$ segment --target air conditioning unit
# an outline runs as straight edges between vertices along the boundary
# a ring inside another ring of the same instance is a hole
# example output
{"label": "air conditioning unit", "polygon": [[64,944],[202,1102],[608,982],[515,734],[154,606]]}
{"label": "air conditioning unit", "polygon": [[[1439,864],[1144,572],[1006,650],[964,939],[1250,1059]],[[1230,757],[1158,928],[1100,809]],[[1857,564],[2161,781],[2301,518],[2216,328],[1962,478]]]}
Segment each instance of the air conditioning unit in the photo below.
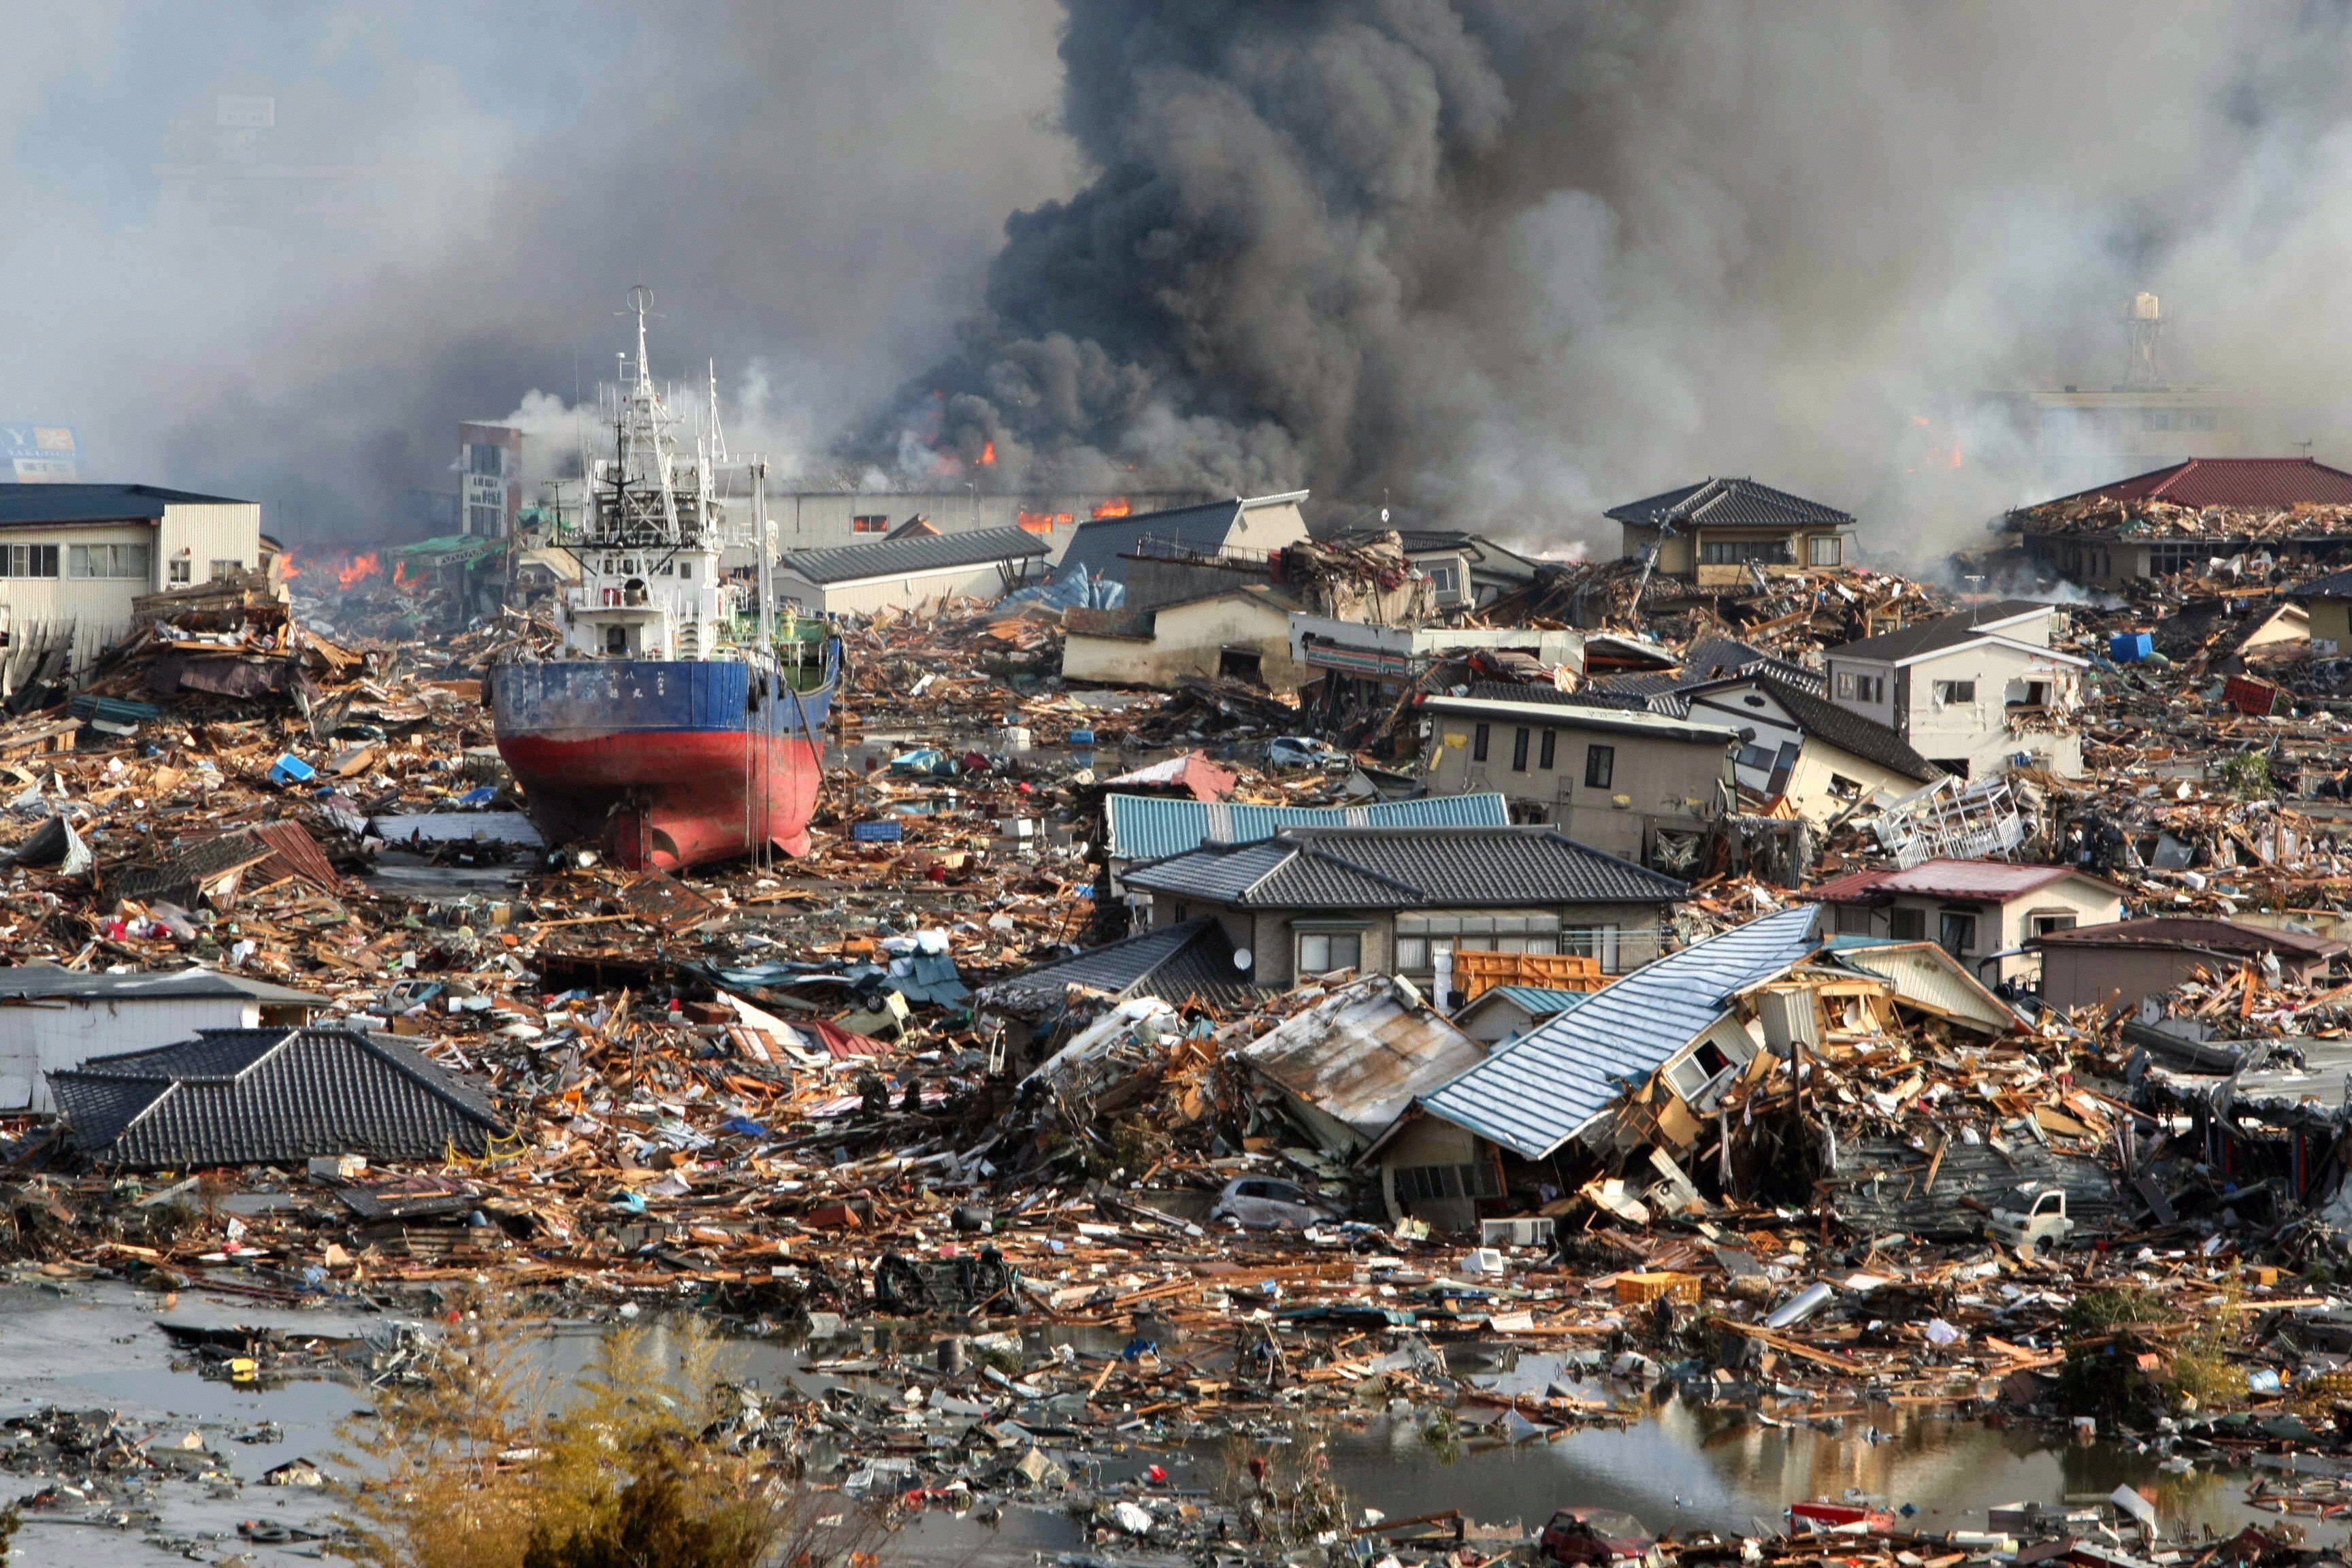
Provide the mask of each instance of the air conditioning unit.
{"label": "air conditioning unit", "polygon": [[1555,1239],[1555,1220],[1548,1216],[1525,1216],[1496,1219],[1484,1219],[1480,1223],[1482,1247],[1549,1247]]}

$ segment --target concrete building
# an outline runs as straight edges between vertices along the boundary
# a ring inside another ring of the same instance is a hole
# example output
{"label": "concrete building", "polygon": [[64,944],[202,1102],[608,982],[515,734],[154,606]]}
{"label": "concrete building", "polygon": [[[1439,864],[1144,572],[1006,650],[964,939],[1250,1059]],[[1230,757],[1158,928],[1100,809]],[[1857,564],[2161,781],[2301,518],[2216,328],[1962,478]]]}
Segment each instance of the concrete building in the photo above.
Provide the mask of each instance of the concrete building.
{"label": "concrete building", "polygon": [[77,668],[131,627],[133,600],[141,595],[255,570],[262,563],[260,507],[255,502],[137,484],[0,483],[0,615],[16,640],[70,641]]}
{"label": "concrete building", "polygon": [[2103,1005],[2130,1011],[2146,996],[2169,989],[2200,974],[2220,978],[2250,965],[2277,971],[2273,982],[2294,985],[2324,985],[2331,966],[2352,948],[2343,940],[2200,917],[2158,917],[2049,930],[2027,942],[2042,960],[2040,994],[2046,1003],[2060,1007]]}
{"label": "concrete building", "polygon": [[1654,554],[1654,574],[1685,580],[1700,588],[1744,586],[1751,582],[1751,569],[1775,574],[1842,565],[1855,519],[1840,510],[1743,479],[1709,479],[1611,509],[1604,514],[1622,526],[1622,555],[1633,560]]}
{"label": "concrete building", "polygon": [[489,423],[462,423],[459,427],[458,473],[460,532],[472,536],[505,538],[515,532],[521,510],[521,430]]}
{"label": "concrete building", "polygon": [[1249,845],[1215,844],[1127,870],[1124,885],[1150,895],[1153,928],[1210,916],[1222,923],[1250,981],[1285,988],[1298,979],[1345,971],[1404,974],[1426,992],[1454,950],[1570,953],[1595,959],[1606,973],[1624,973],[1657,956],[1672,906],[1688,893],[1685,884],[1600,852],[1541,826],[1482,828],[1285,828],[1270,839]]}
{"label": "concrete building", "polygon": [[2123,889],[2070,867],[1937,858],[1904,869],[1872,868],[1832,879],[1801,895],[1832,908],[1836,931],[1906,942],[1934,942],[1986,982],[2030,976],[2037,965],[2027,943],[2071,927],[2115,923],[2123,914]]}
{"label": "concrete building", "polygon": [[2084,659],[2052,647],[2057,613],[2052,606],[2027,601],[2002,601],[1825,649],[1830,700],[1895,732],[1917,753],[1962,778],[1987,776],[2025,763],[2070,778],[2082,773],[2082,742],[2074,722]]}
{"label": "concrete building", "polygon": [[2133,580],[2208,570],[2210,563],[2261,556],[2321,568],[2352,559],[2352,473],[2304,458],[2193,458],[2012,512],[2005,522],[2037,565],[2086,586],[2115,588]]}
{"label": "concrete building", "polygon": [[88,973],[43,964],[0,968],[0,1112],[51,1112],[55,1108],[46,1074],[80,1067],[94,1056],[164,1046],[194,1036],[200,1030],[307,1023],[327,1004],[324,998],[198,967],[170,973]]}
{"label": "concrete building", "polygon": [[1261,563],[1281,548],[1309,538],[1300,508],[1309,492],[1301,490],[1254,498],[1234,498],[1155,511],[1091,519],[1077,525],[1055,566],[1057,578],[1081,572],[1100,582],[1127,584],[1130,556],[1163,558],[1180,554],[1205,557],[1224,555]]}
{"label": "concrete building", "polygon": [[776,599],[809,614],[872,613],[886,609],[905,609],[950,597],[995,598],[1042,575],[1048,545],[1026,531],[1009,529],[973,532],[918,534],[837,549],[786,551],[772,580]]}
{"label": "concrete building", "polygon": [[1741,741],[1736,729],[1650,713],[1546,699],[1546,689],[1479,683],[1465,696],[1423,696],[1418,705],[1430,721],[1430,737],[1422,772],[1433,794],[1498,790],[1514,803],[1515,814],[1549,822],[1580,843],[1674,874],[1695,872],[1710,830],[1733,802],[1729,755]]}
{"label": "concrete building", "polygon": [[1100,610],[1076,608],[1066,611],[1062,671],[1065,680],[1117,685],[1171,686],[1189,676],[1234,678],[1260,685],[1279,695],[1294,695],[1316,672],[1290,658],[1289,623],[1298,603],[1268,583],[1251,581],[1209,589],[1194,597],[1159,604],[1150,608]]}

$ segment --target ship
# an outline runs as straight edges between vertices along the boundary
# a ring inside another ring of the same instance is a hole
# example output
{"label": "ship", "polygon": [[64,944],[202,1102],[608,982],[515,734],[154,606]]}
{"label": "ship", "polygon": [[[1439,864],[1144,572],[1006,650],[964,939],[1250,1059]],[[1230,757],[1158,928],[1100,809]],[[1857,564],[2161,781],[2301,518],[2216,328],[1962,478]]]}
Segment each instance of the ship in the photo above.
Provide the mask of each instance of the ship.
{"label": "ship", "polygon": [[[750,855],[806,855],[822,775],[824,731],[841,679],[841,644],[824,623],[776,613],[770,588],[773,552],[764,512],[764,464],[744,463],[753,518],[747,536],[722,492],[730,475],[713,384],[710,411],[688,454],[677,448],[678,416],[654,379],[646,343],[649,290],[633,289],[635,356],[599,400],[612,428],[612,455],[583,465],[579,501],[569,519],[559,506],[553,542],[579,563],[580,582],[559,592],[554,611],[562,645],[553,658],[519,657],[490,668],[483,700],[492,714],[498,749],[521,787],[531,821],[550,844],[593,846],[614,864],[632,870],[671,870]],[[757,566],[751,582],[722,577],[722,548],[750,542]]]}

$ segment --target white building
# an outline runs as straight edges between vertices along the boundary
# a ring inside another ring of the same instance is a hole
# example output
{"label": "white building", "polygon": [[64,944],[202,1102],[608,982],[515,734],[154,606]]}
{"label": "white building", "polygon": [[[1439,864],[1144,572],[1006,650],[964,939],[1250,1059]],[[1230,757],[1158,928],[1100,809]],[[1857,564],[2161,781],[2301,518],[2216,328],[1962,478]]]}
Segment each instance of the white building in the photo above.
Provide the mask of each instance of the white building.
{"label": "white building", "polygon": [[48,964],[0,968],[0,1112],[53,1111],[47,1072],[79,1067],[91,1058],[166,1046],[194,1037],[198,1030],[305,1023],[327,1005],[324,998],[198,967],[171,973],[83,973]]}
{"label": "white building", "polygon": [[1824,650],[1831,701],[1896,731],[1917,753],[1964,778],[1984,778],[2024,763],[2068,778],[2082,773],[2082,742],[2075,722],[2084,659],[2051,647],[2057,611],[2050,605],[2006,600]]}
{"label": "white building", "polygon": [[0,485],[0,627],[22,637],[47,627],[47,640],[62,641],[69,626],[77,667],[129,629],[135,597],[257,569],[263,563],[258,503],[136,484],[26,483]]}

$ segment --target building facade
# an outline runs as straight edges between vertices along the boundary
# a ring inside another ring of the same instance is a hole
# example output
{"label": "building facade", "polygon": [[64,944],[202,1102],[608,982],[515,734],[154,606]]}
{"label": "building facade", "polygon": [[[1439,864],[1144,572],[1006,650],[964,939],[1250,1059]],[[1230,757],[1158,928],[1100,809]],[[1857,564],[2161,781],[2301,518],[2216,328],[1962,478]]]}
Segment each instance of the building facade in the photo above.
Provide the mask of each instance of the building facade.
{"label": "building facade", "polygon": [[40,483],[0,485],[0,614],[15,646],[70,644],[77,668],[129,629],[138,596],[256,570],[262,564],[263,548],[258,503],[143,485]]}
{"label": "building facade", "polygon": [[515,532],[522,506],[521,454],[523,436],[521,430],[499,425],[466,423],[459,426],[459,531],[467,535],[504,538]]}
{"label": "building facade", "polygon": [[1961,778],[1987,777],[2020,765],[2037,766],[2068,779],[2082,774],[2082,742],[2075,721],[2085,660],[2051,647],[2058,612],[2039,603],[2006,600],[1830,648],[1824,654],[1831,701],[1896,733],[1918,754]]}

